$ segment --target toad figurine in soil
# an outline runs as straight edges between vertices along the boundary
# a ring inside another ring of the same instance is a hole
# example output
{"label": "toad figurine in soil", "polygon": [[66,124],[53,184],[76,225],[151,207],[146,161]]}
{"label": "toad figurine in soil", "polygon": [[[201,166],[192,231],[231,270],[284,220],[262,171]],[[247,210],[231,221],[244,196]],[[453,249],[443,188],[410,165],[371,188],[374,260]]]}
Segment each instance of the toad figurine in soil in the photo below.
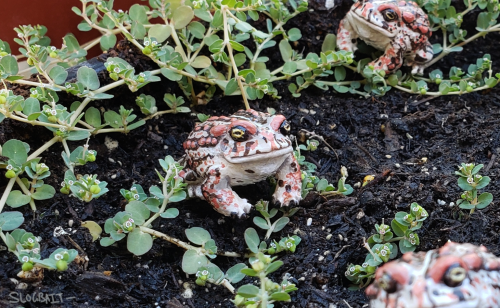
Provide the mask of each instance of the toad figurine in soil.
{"label": "toad figurine in soil", "polygon": [[358,0],[351,8],[344,19],[340,22],[337,38],[337,46],[342,50],[354,52],[357,48],[356,39],[361,38],[365,43],[385,52],[382,56],[370,63],[376,70],[383,70],[388,74],[394,72],[402,66],[403,60],[407,60],[405,65],[412,66],[412,74],[423,74],[424,64],[433,58],[433,48],[428,39],[432,33],[429,27],[428,17],[416,3],[411,1],[371,0]]}
{"label": "toad figurine in soil", "polygon": [[371,299],[370,308],[500,308],[500,259],[487,251],[484,246],[475,246],[471,244],[461,244],[449,242],[441,248],[427,252],[411,253],[404,254],[401,260],[392,261],[377,269],[374,283],[366,289],[366,293]]}
{"label": "toad figurine in soil", "polygon": [[242,199],[232,190],[230,186],[248,185],[265,179],[270,176],[275,176],[277,180],[276,190],[273,195],[274,201],[284,206],[298,204],[301,199],[301,173],[299,165],[293,154],[292,142],[287,136],[290,131],[290,126],[283,115],[272,115],[250,109],[241,110],[230,116],[211,117],[207,121],[197,124],[183,144],[186,153],[184,157],[185,163],[185,170],[180,174],[188,185],[188,192],[191,197],[195,196],[206,200],[219,212],[227,216],[236,215],[240,217],[250,211],[251,205],[246,199]]}

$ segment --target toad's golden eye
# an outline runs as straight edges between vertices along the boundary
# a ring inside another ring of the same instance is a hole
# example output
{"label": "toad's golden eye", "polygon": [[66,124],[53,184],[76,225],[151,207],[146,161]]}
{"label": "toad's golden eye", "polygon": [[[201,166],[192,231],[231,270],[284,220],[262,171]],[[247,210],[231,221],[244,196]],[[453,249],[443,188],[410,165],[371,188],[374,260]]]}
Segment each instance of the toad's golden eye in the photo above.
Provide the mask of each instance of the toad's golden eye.
{"label": "toad's golden eye", "polygon": [[236,141],[243,141],[247,140],[249,136],[247,132],[246,128],[245,128],[241,126],[234,126],[230,131],[231,138]]}
{"label": "toad's golden eye", "polygon": [[284,135],[288,135],[290,133],[290,129],[291,129],[290,125],[285,119],[280,126],[280,132]]}
{"label": "toad's golden eye", "polygon": [[459,286],[466,277],[467,273],[467,271],[462,267],[458,264],[456,263],[450,266],[447,270],[444,275],[443,280],[446,285],[450,287],[454,287]]}
{"label": "toad's golden eye", "polygon": [[385,20],[388,21],[392,21],[396,19],[397,19],[398,15],[397,14],[394,10],[390,9],[385,9],[387,10],[382,11],[382,14]]}

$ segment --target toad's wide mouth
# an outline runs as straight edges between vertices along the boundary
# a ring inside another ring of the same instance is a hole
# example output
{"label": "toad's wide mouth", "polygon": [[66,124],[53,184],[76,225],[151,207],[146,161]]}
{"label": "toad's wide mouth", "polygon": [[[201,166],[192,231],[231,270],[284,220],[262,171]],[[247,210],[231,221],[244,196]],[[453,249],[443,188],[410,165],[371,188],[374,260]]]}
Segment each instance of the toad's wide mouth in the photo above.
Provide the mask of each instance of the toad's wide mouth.
{"label": "toad's wide mouth", "polygon": [[239,164],[251,162],[268,160],[268,159],[286,155],[293,152],[293,148],[290,146],[287,147],[279,150],[275,150],[270,152],[259,153],[251,155],[238,157],[230,157],[224,154],[224,158],[229,162],[235,164]]}
{"label": "toad's wide mouth", "polygon": [[[384,29],[382,23],[376,23],[375,21],[371,20],[366,20],[362,15],[361,17],[358,13],[350,11],[350,15],[352,16],[359,22],[369,27],[374,30],[383,34],[384,36],[389,37],[395,37],[397,34],[397,32],[393,33],[389,32],[388,30]],[[354,28],[358,27],[355,23],[353,24],[351,23]]]}

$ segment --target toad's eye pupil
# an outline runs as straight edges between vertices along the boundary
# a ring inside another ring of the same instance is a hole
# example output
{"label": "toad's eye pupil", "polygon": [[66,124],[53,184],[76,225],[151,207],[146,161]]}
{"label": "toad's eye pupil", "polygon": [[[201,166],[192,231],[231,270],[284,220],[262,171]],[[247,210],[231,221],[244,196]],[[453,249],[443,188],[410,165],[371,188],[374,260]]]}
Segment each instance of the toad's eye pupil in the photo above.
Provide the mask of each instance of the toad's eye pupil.
{"label": "toad's eye pupil", "polygon": [[387,10],[386,10],[382,12],[385,20],[388,21],[389,21],[393,20],[397,18],[397,15],[393,10],[389,9]]}
{"label": "toad's eye pupil", "polygon": [[231,137],[236,141],[244,141],[248,139],[249,137],[245,128],[241,126],[235,126],[237,127],[233,127],[230,132]]}

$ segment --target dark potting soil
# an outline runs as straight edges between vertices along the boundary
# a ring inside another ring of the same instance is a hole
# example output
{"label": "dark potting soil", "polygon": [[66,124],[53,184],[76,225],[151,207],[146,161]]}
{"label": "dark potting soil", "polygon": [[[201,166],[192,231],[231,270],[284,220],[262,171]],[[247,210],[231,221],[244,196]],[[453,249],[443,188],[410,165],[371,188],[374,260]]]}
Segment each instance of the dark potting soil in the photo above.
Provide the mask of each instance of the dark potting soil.
{"label": "dark potting soil", "polygon": [[[431,99],[393,91],[382,97],[365,98],[308,88],[299,99],[292,97],[287,90],[288,82],[275,83],[282,98],[275,100],[268,97],[250,103],[252,108],[263,111],[270,107],[285,115],[291,123],[293,134],[304,140],[304,130],[321,135],[325,140],[315,152],[304,152],[308,161],[317,165],[317,175],[334,184],[339,180],[341,166],[347,166],[349,185],[361,182],[366,175],[375,175],[375,180],[363,188],[357,188],[349,198],[326,200],[316,195],[310,195],[300,203],[300,210],[286,227],[272,238],[295,234],[303,238],[295,253],[279,255],[285,265],[270,276],[278,283],[286,272],[299,289],[291,294],[293,300],[277,307],[366,307],[369,302],[362,291],[350,291],[344,273],[348,263],[362,263],[366,254],[361,243],[373,233],[375,223],[389,222],[398,211],[408,211],[411,202],[418,202],[431,214],[418,232],[421,242],[418,250],[425,251],[439,247],[449,240],[484,245],[496,255],[500,255],[500,212],[498,208],[500,184],[496,178],[500,173],[500,88],[459,96],[444,96]],[[233,294],[221,286],[196,287],[193,275],[187,277],[180,267],[184,250],[157,238],[150,252],[140,257],[132,256],[121,241],[116,247],[101,247],[80,223],[91,219],[101,225],[126,205],[118,190],[138,183],[146,189],[159,182],[154,169],[161,169],[157,160],[171,154],[177,159],[183,155],[182,144],[198,119],[190,114],[174,114],[153,119],[126,135],[116,133],[96,136],[90,140],[90,149],[97,150],[97,161],[76,169],[79,174],[97,174],[99,179],[108,182],[109,193],[87,204],[59,193],[51,200],[36,202],[38,211],[34,214],[26,207],[20,209],[26,214],[23,228],[41,237],[42,257],[46,257],[58,247],[76,248],[89,262],[71,265],[65,273],[46,271],[42,282],[17,290],[14,280],[21,267],[15,256],[4,251],[0,254],[0,307],[18,307],[12,301],[33,293],[56,294],[52,298],[62,303],[45,304],[29,302],[21,304],[26,307],[232,307]],[[191,199],[174,205],[181,211],[176,219],[163,219],[155,223],[155,229],[186,241],[184,229],[196,226],[208,230],[220,250],[245,253],[244,230],[253,226],[254,210],[246,220],[223,217],[202,200]],[[456,201],[461,193],[453,173],[462,161],[485,165],[482,174],[493,178],[486,190],[494,194],[494,201],[489,207],[457,221],[459,211],[448,204]],[[353,2],[342,0],[334,10],[326,10],[323,3],[310,2],[311,11],[299,15],[286,26],[300,28],[303,36],[294,49],[319,53],[325,33],[335,33],[339,22]],[[453,64],[464,69],[477,58],[489,52],[494,63],[494,72],[500,71],[500,34],[492,34],[465,47],[464,51],[450,55],[429,69],[439,68],[446,73]],[[160,107],[164,93],[182,94],[175,83],[163,79],[133,93],[124,87],[112,90],[115,99],[92,102],[93,107],[116,110],[122,105],[140,115],[134,99],[141,93],[153,95]],[[0,143],[15,138],[29,143],[32,149],[36,149],[53,136],[48,130],[5,119],[0,128]],[[229,115],[244,107],[239,97],[225,97],[219,91],[208,105],[194,107],[193,111],[214,115]],[[42,161],[50,167],[52,175],[45,182],[58,188],[66,169],[61,159],[62,145],[56,144],[42,154]],[[139,71],[155,69],[155,65],[126,43],[122,43],[108,55],[123,57]],[[261,199],[270,200],[271,186],[264,181],[254,185],[234,188],[243,197],[254,203]],[[219,257],[213,261],[224,270],[245,259]],[[52,232],[60,226],[70,234],[54,238]],[[61,103],[69,106],[76,98],[61,94]],[[111,152],[105,145],[107,137],[119,143]],[[268,52],[272,64],[282,60],[274,48],[275,55]],[[192,288],[193,296],[185,299],[185,282]],[[28,88],[15,86],[16,93],[28,96]],[[69,142],[73,150],[84,142]],[[469,28],[472,33],[476,21],[472,17]],[[109,77],[101,74],[102,82],[110,82]],[[8,182],[1,176],[0,189]],[[253,281],[247,278],[239,285]],[[433,40],[440,41],[438,34]]]}

